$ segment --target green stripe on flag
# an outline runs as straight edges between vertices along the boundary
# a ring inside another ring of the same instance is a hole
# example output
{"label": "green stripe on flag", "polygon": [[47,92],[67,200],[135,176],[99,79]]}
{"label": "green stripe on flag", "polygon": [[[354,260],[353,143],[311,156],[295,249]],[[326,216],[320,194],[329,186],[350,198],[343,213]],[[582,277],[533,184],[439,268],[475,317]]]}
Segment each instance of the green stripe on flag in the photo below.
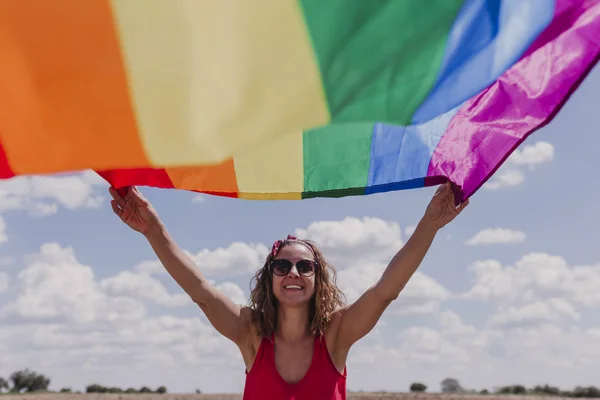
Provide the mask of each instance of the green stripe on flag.
{"label": "green stripe on flag", "polygon": [[[354,124],[336,124],[304,132],[303,137],[304,187],[303,198],[315,197],[317,191],[320,196],[338,197],[342,195],[359,195],[364,193],[364,188],[367,184],[368,180],[373,123],[358,123]],[[337,191],[345,189],[342,193]]]}
{"label": "green stripe on flag", "polygon": [[464,0],[300,0],[321,74],[333,122],[354,121],[379,121],[405,125],[410,123],[412,115],[428,94],[435,82],[444,55],[447,37]]}

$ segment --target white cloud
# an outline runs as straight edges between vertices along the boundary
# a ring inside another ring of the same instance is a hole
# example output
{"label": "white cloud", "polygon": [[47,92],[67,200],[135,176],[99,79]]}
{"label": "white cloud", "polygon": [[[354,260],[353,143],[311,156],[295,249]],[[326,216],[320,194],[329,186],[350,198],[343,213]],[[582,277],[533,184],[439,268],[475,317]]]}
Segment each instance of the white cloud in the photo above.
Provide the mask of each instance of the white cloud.
{"label": "white cloud", "polygon": [[597,289],[600,284],[600,266],[569,266],[564,258],[543,253],[528,253],[513,265],[503,266],[498,260],[484,260],[473,263],[469,268],[475,275],[474,285],[460,297],[467,299],[472,299],[492,302],[496,307],[489,319],[490,325],[504,329],[513,329],[546,326],[550,324],[562,324],[566,321],[573,322],[582,318],[578,307],[600,307],[600,293]]}
{"label": "white cloud", "polygon": [[171,307],[179,307],[191,304],[191,301],[186,293],[173,294],[169,294],[160,281],[147,274],[127,271],[122,271],[116,276],[104,279],[99,284],[100,289],[107,294],[113,296],[124,296],[148,302],[152,302],[162,306]]}
{"label": "white cloud", "polygon": [[520,231],[498,228],[489,228],[480,231],[465,242],[468,245],[497,244],[510,244],[521,243],[526,240],[526,234]]}
{"label": "white cloud", "polygon": [[0,294],[7,290],[9,286],[10,281],[10,277],[7,273],[0,271]]}
{"label": "white cloud", "polygon": [[483,187],[490,190],[497,190],[503,188],[521,185],[525,180],[525,175],[521,168],[526,168],[532,171],[540,164],[547,163],[554,159],[554,146],[546,141],[541,141],[530,145],[526,145],[521,148],[516,149],[494,175]]}
{"label": "white cloud", "polygon": [[509,157],[507,161],[515,165],[533,167],[540,164],[552,161],[554,158],[554,145],[544,141],[539,141],[534,144],[525,146],[521,149],[516,149]]}
{"label": "white cloud", "polygon": [[252,273],[261,267],[268,253],[267,247],[261,244],[250,244],[239,242],[233,242],[227,248],[204,249],[191,255],[202,272],[208,276],[232,276]]}
{"label": "white cloud", "polygon": [[[243,374],[239,375],[239,366],[243,364],[236,346],[222,337],[208,324],[197,307],[190,307],[196,317],[183,317],[167,315],[151,315],[147,306],[157,303],[164,306],[185,306],[182,294],[169,294],[161,284],[149,275],[126,271],[99,281],[95,276],[92,267],[79,263],[73,249],[53,243],[43,244],[38,253],[27,257],[23,268],[16,278],[17,296],[0,308],[0,351],[3,363],[0,367],[0,376],[5,376],[17,369],[29,367],[51,376],[53,389],[67,386],[82,390],[85,385],[96,382],[108,386],[133,387],[166,385],[184,387],[190,390],[189,381],[206,391],[215,390],[214,382],[224,382],[229,379],[234,388],[243,385]],[[218,284],[220,290],[240,297],[241,288],[229,283]],[[198,374],[203,377],[198,384]]]}
{"label": "white cloud", "polygon": [[205,195],[203,194],[196,194],[192,199],[192,203],[199,204],[203,203],[205,200]]}
{"label": "white cloud", "polygon": [[436,325],[416,325],[405,328],[396,334],[394,339],[384,343],[359,342],[350,352],[348,367],[354,375],[348,386],[376,391],[384,387],[389,391],[406,391],[411,383],[417,381],[427,383],[431,392],[437,391],[442,380],[448,377],[455,377],[467,389],[492,389],[499,386],[519,383],[530,387],[547,382],[565,389],[573,388],[577,385],[593,385],[596,378],[595,374],[600,356],[600,336],[597,328],[584,330],[576,327],[563,327],[547,324],[507,330],[479,328],[465,323],[455,312],[443,311]]}
{"label": "white cloud", "polygon": [[[297,229],[296,233],[298,237],[314,240],[323,251],[325,255],[336,267],[339,287],[345,294],[349,302],[355,301],[358,297],[379,280],[390,260],[403,247],[402,230],[397,223],[376,218],[366,217],[361,219],[352,217],[348,217],[338,221],[330,220],[311,223],[306,229]],[[426,314],[438,310],[440,304],[450,297],[450,293],[440,283],[417,270],[398,298],[389,308],[389,313],[399,315],[409,315]]]}
{"label": "white cloud", "polygon": [[248,298],[245,294],[242,288],[238,285],[232,282],[223,282],[214,286],[215,288],[220,291],[229,298],[236,304],[245,305],[248,303]]}
{"label": "white cloud", "polygon": [[447,300],[451,297],[451,293],[441,284],[434,279],[418,271],[417,270],[400,295],[391,309],[399,314],[428,314],[437,311],[441,303]]}
{"label": "white cloud", "polygon": [[449,335],[455,336],[458,335],[462,336],[474,334],[476,330],[474,326],[465,324],[459,314],[449,310],[445,310],[440,312],[438,317],[440,326],[443,332]]}
{"label": "white cloud", "polygon": [[51,215],[57,212],[59,205],[71,210],[83,208],[98,208],[102,203],[104,197],[96,193],[100,187],[107,188],[109,184],[93,171],[84,171],[77,174],[62,175],[20,176],[0,181],[0,212],[15,211],[26,211],[32,216],[41,217]]}
{"label": "white cloud", "polygon": [[[391,368],[395,371],[404,370],[403,386],[400,390],[406,391],[410,383],[416,381],[426,381],[430,386],[432,391],[447,374],[455,374],[477,364],[481,359],[493,338],[501,334],[497,332],[487,330],[477,331],[474,326],[465,324],[459,315],[449,310],[445,310],[436,314],[438,318],[437,323],[432,326],[426,326],[416,325],[405,328],[398,332],[387,347],[378,344],[374,345],[367,342],[360,342],[350,354],[349,363],[356,375],[365,376],[365,380],[360,383],[374,390],[378,389],[369,385],[368,378],[374,379],[377,372],[382,373]],[[394,388],[397,386],[391,382],[386,382]],[[436,381],[427,382],[428,378]]]}
{"label": "white cloud", "polygon": [[[203,249],[195,253],[188,250],[183,250],[195,263],[202,273],[209,277],[224,277],[246,275],[254,272],[261,267],[268,253],[268,249],[263,244],[249,244],[241,242],[233,242],[229,246],[212,249]],[[137,272],[145,274],[165,274],[166,271],[159,260],[146,260],[139,263],[135,268]]]}
{"label": "white cloud", "polygon": [[[54,243],[42,246],[39,253],[28,257],[23,268],[14,278],[11,286],[19,290],[14,300],[6,302],[0,312],[0,349],[5,367],[0,366],[0,377],[18,369],[32,366],[51,375],[54,387],[69,386],[76,388],[95,382],[123,387],[166,384],[171,392],[189,390],[199,386],[203,391],[241,391],[243,386],[243,363],[236,347],[217,333],[181,291],[170,293],[160,281],[168,278],[157,260],[141,262],[134,269],[99,279],[91,267],[80,263],[72,249]],[[470,266],[475,281],[472,288],[460,297],[464,300],[486,300],[494,303],[496,310],[482,321],[469,321],[467,313],[442,308],[454,295],[436,280],[418,271],[370,334],[352,349],[348,363],[351,388],[406,390],[412,381],[425,381],[433,392],[445,376],[456,376],[465,386],[511,384],[514,380],[531,386],[545,381],[549,373],[563,378],[562,384],[594,378],[600,356],[600,326],[583,329],[572,326],[582,315],[577,307],[600,305],[597,291],[600,267],[588,266],[570,267],[563,258],[532,252],[508,267],[495,260],[479,261]],[[399,228],[394,223],[367,218],[311,224],[307,229],[323,247],[327,256],[337,257],[339,285],[352,301],[379,279],[390,258],[402,245]],[[233,243],[220,248],[189,252],[208,276],[224,278],[236,274],[249,275],[263,260],[268,249],[260,244]],[[237,304],[247,304],[247,295],[236,282],[211,282]],[[370,246],[387,254],[386,258],[369,254]],[[155,305],[178,308],[161,315]],[[524,368],[535,368],[532,374],[523,375]],[[344,227],[351,231],[346,237]]]}
{"label": "white cloud", "polygon": [[136,272],[150,275],[155,274],[165,274],[167,273],[162,264],[159,260],[145,260],[135,265],[134,269]]}
{"label": "white cloud", "polygon": [[[439,305],[450,297],[450,293],[440,284],[432,278],[418,271],[417,271],[394,302],[389,307],[388,313],[404,315],[427,314],[436,311],[439,307]],[[355,266],[338,271],[338,283],[340,288],[345,294],[349,302],[354,302],[370,287],[378,281],[387,265],[383,263],[368,263],[358,262]]]}
{"label": "white cloud", "polygon": [[490,322],[495,325],[502,326],[526,326],[532,324],[534,325],[542,323],[553,323],[558,322],[564,318],[571,320],[579,320],[581,316],[577,311],[573,305],[566,300],[561,298],[553,298],[546,301],[537,301],[521,306],[507,306],[509,307],[500,306],[497,312],[491,318]]}
{"label": "white cloud", "polygon": [[65,320],[79,324],[105,320],[112,320],[116,318],[139,319],[146,315],[146,307],[140,302],[129,297],[111,296],[106,294],[95,280],[93,269],[89,266],[83,265],[78,262],[73,251],[70,247],[63,248],[56,243],[48,243],[41,246],[39,253],[31,256],[27,265],[16,277],[16,283],[19,287],[19,293],[16,299],[0,309],[0,316],[10,316],[24,318],[32,318],[38,320]]}
{"label": "white cloud", "polygon": [[494,190],[512,186],[517,186],[521,184],[525,181],[525,177],[523,173],[519,170],[514,168],[508,168],[503,165],[488,182],[485,183],[483,187],[487,189]]}
{"label": "white cloud", "polygon": [[544,253],[529,253],[524,256],[513,265],[504,267],[497,260],[484,260],[473,263],[469,268],[475,275],[475,285],[464,295],[468,298],[484,300],[533,302],[539,300],[548,300],[554,298],[561,298],[582,306],[589,307],[600,306],[600,293],[597,289],[600,285],[600,266],[569,266],[564,258]]}
{"label": "white cloud", "polygon": [[[524,325],[514,324],[499,324],[499,319],[490,327],[479,327],[466,323],[458,312],[446,310],[434,314],[438,320],[430,325],[413,325],[400,330],[394,339],[387,342],[360,341],[351,352],[348,364],[354,375],[352,386],[368,390],[377,390],[384,386],[388,391],[399,390],[406,391],[411,382],[420,381],[428,385],[431,391],[437,390],[442,379],[455,376],[467,389],[492,389],[498,386],[520,383],[530,387],[547,382],[565,389],[588,383],[593,384],[595,377],[592,370],[597,368],[600,355],[600,328],[581,329],[573,325],[573,316],[566,304],[556,301],[548,307],[560,311],[561,316],[544,319],[537,324]],[[385,373],[393,368],[394,374]],[[544,312],[544,305],[538,311]],[[556,323],[547,323],[552,319]]]}
{"label": "white cloud", "polygon": [[0,214],[0,244],[6,243],[8,241],[8,237],[6,231],[6,224],[3,217]]}
{"label": "white cloud", "polygon": [[[530,253],[507,267],[495,259],[478,261],[468,267],[474,276],[473,287],[459,297],[464,301],[487,300],[495,310],[481,321],[469,320],[468,312],[444,309],[455,296],[438,281],[418,271],[370,334],[352,349],[348,363],[350,388],[404,390],[414,381],[425,381],[432,391],[437,390],[440,381],[447,376],[457,377],[466,387],[510,384],[517,381],[531,386],[546,381],[548,376],[562,377],[559,384],[569,385],[577,380],[594,379],[600,356],[600,326],[584,329],[573,326],[584,315],[577,307],[599,306],[600,266],[569,266],[563,258],[541,253]],[[6,302],[0,312],[0,349],[6,370],[0,365],[0,377],[22,367],[33,366],[52,375],[54,387],[69,386],[76,388],[95,382],[122,387],[166,384],[171,392],[200,388],[204,391],[241,391],[243,386],[243,364],[237,348],[218,334],[181,291],[169,292],[161,282],[169,278],[158,260],[144,261],[132,269],[98,279],[91,267],[80,263],[72,248],[46,243],[39,253],[29,257],[11,285],[19,290],[14,300]],[[318,222],[301,231],[315,239],[336,262],[339,284],[352,302],[378,280],[391,257],[402,245],[401,231],[397,224],[371,218]],[[263,261],[268,249],[262,244],[233,243],[219,248],[189,252],[204,273],[214,279],[250,275]],[[214,286],[239,304],[247,304],[247,295],[239,284],[218,279]],[[156,305],[179,308],[161,315]],[[532,374],[523,375],[524,368],[535,368]],[[381,251],[385,256],[368,254]]]}
{"label": "white cloud", "polygon": [[327,257],[335,263],[343,263],[352,262],[358,259],[379,261],[391,258],[403,245],[401,229],[397,223],[369,217],[361,218],[347,217],[340,221],[320,221],[312,223],[305,229],[297,229],[295,234],[299,237],[314,240],[325,253]]}

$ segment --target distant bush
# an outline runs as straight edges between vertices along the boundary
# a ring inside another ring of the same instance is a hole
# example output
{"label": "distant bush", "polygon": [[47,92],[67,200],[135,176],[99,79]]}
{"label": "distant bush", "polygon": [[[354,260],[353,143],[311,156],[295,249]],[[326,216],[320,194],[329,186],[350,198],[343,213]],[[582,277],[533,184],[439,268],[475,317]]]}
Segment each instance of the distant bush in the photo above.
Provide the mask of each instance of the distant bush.
{"label": "distant bush", "polygon": [[137,390],[133,388],[127,388],[126,390],[116,387],[107,387],[97,384],[93,384],[86,387],[86,393],[156,393],[163,394],[167,392],[167,387],[163,386],[158,387],[156,391],[152,391],[148,386],[144,386]]}
{"label": "distant bush", "polygon": [[527,392],[526,388],[522,385],[513,385],[511,386],[506,386],[499,388],[496,392],[496,393],[501,394],[523,394],[527,393]]}
{"label": "distant bush", "polygon": [[93,384],[86,386],[86,393],[106,393],[108,392],[108,388],[102,386],[97,384]]}
{"label": "distant bush", "polygon": [[165,386],[161,386],[156,389],[156,393],[158,393],[162,394],[167,393],[167,388]]}
{"label": "distant bush", "polygon": [[410,384],[410,391],[413,392],[419,393],[424,392],[426,391],[427,387],[425,384],[417,382]]}
{"label": "distant bush", "polygon": [[[528,388],[523,385],[517,384],[500,387],[493,391],[498,394],[515,395],[531,395],[532,400],[539,395],[548,396],[559,396],[567,398],[600,398],[600,388],[593,386],[578,386],[571,390],[562,390],[557,387],[546,384]],[[0,376],[0,392],[18,393],[47,392],[50,382],[50,378],[28,369],[14,371],[7,380]],[[147,393],[166,394],[168,389],[164,386],[158,386],[155,391],[144,385],[139,389],[130,388],[122,389],[118,387],[108,387],[95,383],[85,387],[85,393]],[[441,392],[446,393],[470,393],[484,395],[491,393],[486,389],[480,390],[464,389],[456,378],[446,378],[441,383]],[[410,386],[410,392],[417,393],[425,392],[428,388],[423,382],[413,382]],[[72,388],[64,387],[59,390],[60,393],[73,393]],[[199,389],[195,389],[196,395],[203,392]],[[75,393],[82,393],[78,389]]]}

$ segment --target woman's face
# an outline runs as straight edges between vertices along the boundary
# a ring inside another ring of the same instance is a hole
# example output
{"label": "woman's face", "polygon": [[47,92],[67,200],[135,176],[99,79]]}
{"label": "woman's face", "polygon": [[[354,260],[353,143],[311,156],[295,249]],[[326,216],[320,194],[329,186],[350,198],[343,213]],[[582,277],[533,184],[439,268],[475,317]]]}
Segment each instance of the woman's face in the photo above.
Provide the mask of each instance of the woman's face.
{"label": "woman's face", "polygon": [[[316,265],[314,256],[312,252],[307,246],[300,243],[290,243],[281,248],[276,257],[271,267],[272,271],[273,293],[281,305],[291,307],[305,306],[310,300],[315,291],[315,283]],[[291,264],[292,268],[286,273],[287,267]]]}

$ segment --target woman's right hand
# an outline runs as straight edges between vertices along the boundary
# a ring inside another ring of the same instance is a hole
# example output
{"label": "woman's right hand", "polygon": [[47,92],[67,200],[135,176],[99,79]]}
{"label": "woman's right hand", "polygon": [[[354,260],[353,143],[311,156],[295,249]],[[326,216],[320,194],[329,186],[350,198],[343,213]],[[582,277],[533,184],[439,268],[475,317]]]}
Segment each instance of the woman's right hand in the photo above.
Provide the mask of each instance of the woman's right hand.
{"label": "woman's right hand", "polygon": [[121,196],[114,187],[109,187],[109,192],[112,196],[111,205],[114,212],[120,219],[132,229],[145,235],[156,229],[160,229],[161,223],[158,214],[151,204],[139,191],[135,186],[126,187],[126,196]]}

